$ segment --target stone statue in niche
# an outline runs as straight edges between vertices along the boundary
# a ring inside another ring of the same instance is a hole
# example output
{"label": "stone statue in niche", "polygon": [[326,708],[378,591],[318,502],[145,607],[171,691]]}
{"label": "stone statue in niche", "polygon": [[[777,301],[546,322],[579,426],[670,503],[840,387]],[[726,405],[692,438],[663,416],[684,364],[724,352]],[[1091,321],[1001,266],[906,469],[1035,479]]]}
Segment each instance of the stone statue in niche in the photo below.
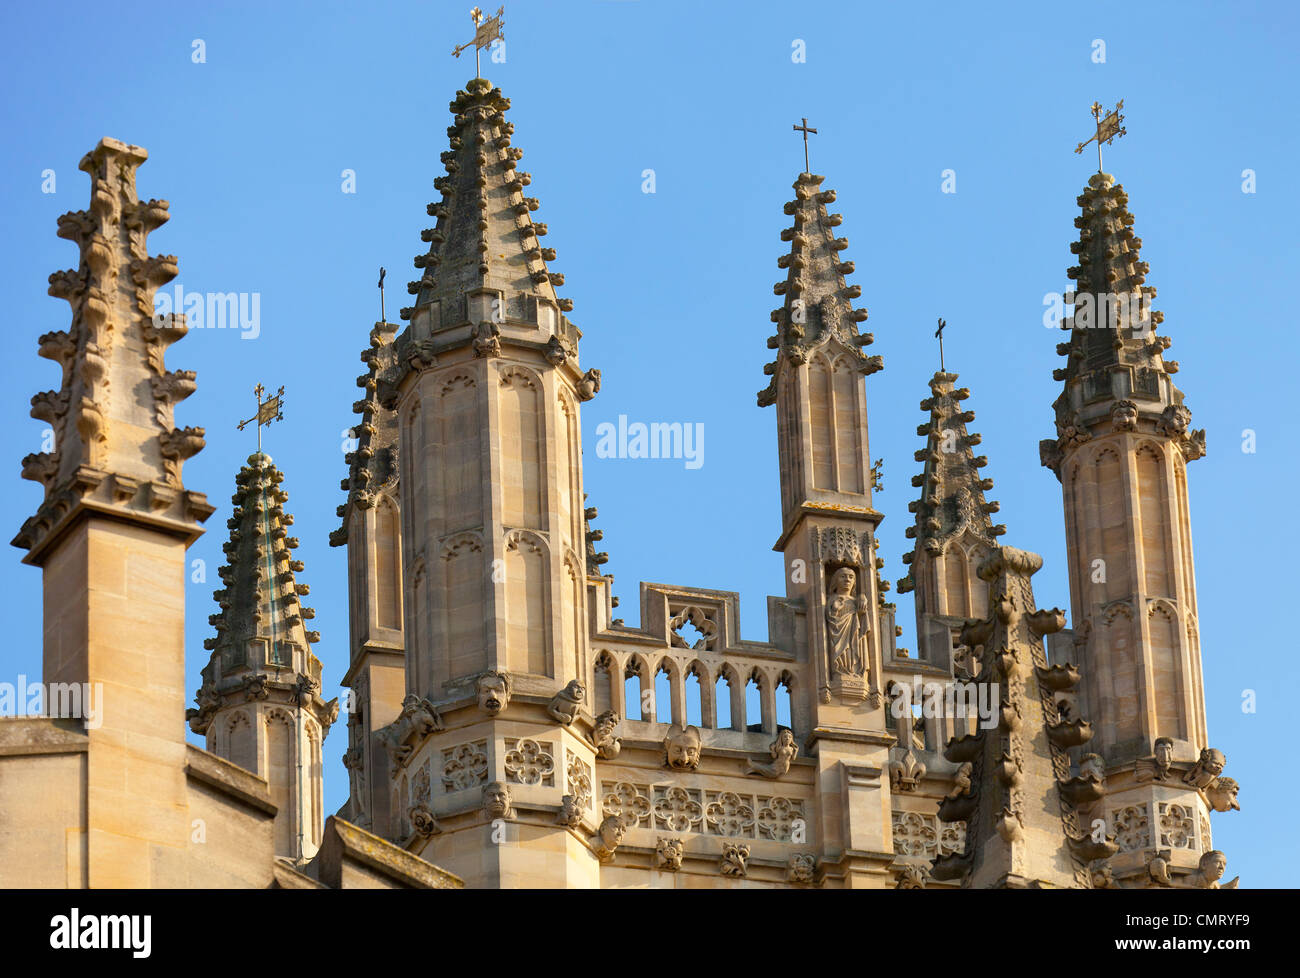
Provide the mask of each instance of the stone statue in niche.
{"label": "stone statue in niche", "polygon": [[556,818],[556,824],[572,828],[577,828],[581,822],[583,811],[575,796],[568,794],[562,796],[560,810]]}
{"label": "stone statue in niche", "polygon": [[1238,887],[1239,877],[1234,877],[1231,881],[1224,883],[1219,882],[1226,870],[1226,856],[1221,850],[1211,850],[1204,853],[1199,860],[1199,877],[1196,884],[1201,888],[1216,889],[1234,889]]}
{"label": "stone statue in niche", "polygon": [[1237,797],[1239,786],[1235,779],[1224,776],[1218,778],[1210,785],[1204,789],[1207,800],[1213,810],[1220,813],[1240,809]]}
{"label": "stone statue in niche", "polygon": [[684,842],[680,839],[661,838],[657,841],[656,852],[656,869],[666,872],[674,872],[680,870],[684,856]]}
{"label": "stone statue in niche", "polygon": [[1195,787],[1204,789],[1212,785],[1222,772],[1226,764],[1226,757],[1221,751],[1211,748],[1203,748],[1194,766],[1184,777],[1185,782]]}
{"label": "stone statue in niche", "polygon": [[572,723],[585,699],[585,686],[576,679],[571,681],[553,697],[548,707],[548,714],[562,724],[567,725]]}
{"label": "stone statue in niche", "polygon": [[665,754],[665,764],[674,770],[695,771],[700,759],[702,746],[702,738],[699,729],[692,724],[684,727],[674,722],[670,727],[663,743]]}
{"label": "stone statue in niche", "polygon": [[509,786],[500,781],[494,781],[484,786],[482,791],[483,807],[484,814],[489,820],[502,819],[508,820],[514,818],[514,813]]}
{"label": "stone statue in niche", "polygon": [[834,573],[828,586],[826,615],[829,658],[832,670],[842,675],[860,676],[866,673],[865,628],[869,607],[865,596],[854,594],[857,582],[856,572],[851,567],[841,567]]}
{"label": "stone statue in niche", "polygon": [[619,722],[619,715],[611,710],[602,713],[595,719],[593,733],[593,741],[599,757],[606,760],[611,760],[617,757],[621,749],[621,741],[615,736],[615,731]]}
{"label": "stone statue in niche", "polygon": [[748,861],[750,854],[750,846],[735,843],[725,843],[720,862],[720,871],[723,876],[734,877],[743,877],[747,875]]}
{"label": "stone statue in niche", "polygon": [[628,827],[620,815],[609,815],[599,825],[598,833],[593,842],[598,859],[603,862],[611,860],[617,848],[621,843]]}
{"label": "stone statue in niche", "polygon": [[479,707],[490,716],[497,716],[507,707],[511,693],[511,679],[506,672],[492,670],[478,677],[477,686]]}
{"label": "stone statue in niche", "polygon": [[757,762],[751,759],[747,760],[747,774],[760,776],[771,779],[778,779],[789,771],[792,761],[798,753],[798,747],[792,732],[786,728],[780,728],[776,738],[769,746],[770,762]]}

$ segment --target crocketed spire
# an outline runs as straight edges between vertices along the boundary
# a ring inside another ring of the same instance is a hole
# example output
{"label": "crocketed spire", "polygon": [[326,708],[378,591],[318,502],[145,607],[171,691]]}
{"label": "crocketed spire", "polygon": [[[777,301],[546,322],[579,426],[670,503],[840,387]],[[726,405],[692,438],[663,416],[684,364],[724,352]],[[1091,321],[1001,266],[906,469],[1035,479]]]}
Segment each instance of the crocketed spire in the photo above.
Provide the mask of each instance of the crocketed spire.
{"label": "crocketed spire", "polygon": [[295,579],[304,564],[290,555],[299,545],[299,540],[286,534],[294,518],[282,509],[289,496],[281,487],[284,477],[267,454],[254,453],[236,477],[233,514],[228,521],[230,539],[224,546],[227,562],[218,570],[224,587],[213,593],[221,611],[208,617],[217,634],[203,642],[214,653],[203,671],[204,683],[197,696],[200,709],[188,711],[192,728],[202,734],[215,711],[232,695],[264,697],[275,688],[314,708],[327,729],[337,711],[337,703],[327,704],[320,697],[321,663],[308,647],[320,640],[319,632],[306,629],[305,622],[315,618],[315,611],[299,602],[310,590]]}
{"label": "crocketed spire", "polygon": [[846,238],[835,237],[832,229],[842,223],[842,215],[827,213],[826,205],[836,200],[835,190],[819,190],[824,177],[802,172],[794,183],[795,199],[785,204],[785,213],[793,218],[792,226],[782,231],[782,240],[791,242],[791,251],[778,259],[778,267],[789,270],[786,279],[775,284],[774,294],[786,297],[782,307],[773,311],[770,318],[777,326],[776,334],[768,338],[768,348],[780,351],[776,359],[763,368],[772,381],[757,397],[760,408],[776,402],[777,377],[784,360],[796,365],[805,362],[812,350],[835,338],[857,358],[859,372],[866,376],[884,367],[881,356],[867,357],[860,348],[872,344],[872,334],[858,332],[857,324],[867,319],[867,309],[855,309],[850,301],[861,296],[861,287],[845,283],[845,276],[854,272],[854,264],[839,257],[849,244]]}
{"label": "crocketed spire", "polygon": [[[917,540],[921,552],[928,555],[939,554],[949,540],[968,533],[988,547],[995,546],[995,538],[1007,532],[1004,525],[992,523],[989,515],[999,510],[999,503],[985,501],[985,493],[993,488],[993,479],[980,476],[980,470],[987,465],[987,456],[974,456],[972,448],[981,443],[981,435],[967,432],[967,427],[974,419],[974,412],[961,409],[960,404],[970,396],[969,388],[953,388],[959,374],[939,371],[930,380],[931,396],[919,402],[921,410],[930,412],[930,419],[917,427],[917,434],[927,437],[926,446],[915,453],[915,460],[924,463],[922,473],[912,478],[912,485],[922,489],[920,498],[909,503],[909,510],[916,514],[916,524],[906,529],[906,537]],[[899,594],[913,591],[915,584],[914,568],[918,550],[903,556],[904,563],[913,566],[913,572],[898,582]]]}
{"label": "crocketed spire", "polygon": [[1188,461],[1204,454],[1204,431],[1189,431],[1190,412],[1183,403],[1183,393],[1173,384],[1172,375],[1178,371],[1178,364],[1163,357],[1171,342],[1155,332],[1165,316],[1149,307],[1157,289],[1145,284],[1150,267],[1140,257],[1141,239],[1133,232],[1134,216],[1128,209],[1128,195],[1111,174],[1094,174],[1078,202],[1083,212],[1074,220],[1080,236],[1070,246],[1080,262],[1067,273],[1076,282],[1076,291],[1064,297],[1075,304],[1075,314],[1061,324],[1071,332],[1069,341],[1058,344],[1057,352],[1067,358],[1065,366],[1054,371],[1054,378],[1065,382],[1064,390],[1054,405],[1058,437],[1040,443],[1041,463],[1057,472],[1064,457],[1073,448],[1117,423],[1133,429],[1144,419],[1155,429],[1176,439]]}
{"label": "crocketed spire", "polygon": [[449,105],[455,120],[447,130],[451,148],[441,155],[448,174],[434,181],[443,199],[428,206],[429,215],[438,218],[435,226],[424,230],[421,236],[431,247],[415,259],[416,267],[425,271],[421,278],[408,284],[408,291],[417,297],[416,306],[401,311],[402,319],[411,319],[414,311],[435,301],[452,302],[480,288],[500,290],[511,296],[521,293],[554,301],[563,312],[572,309],[572,301],[556,297],[555,287],[563,284],[563,274],[550,272],[546,263],[555,259],[555,249],[541,247],[540,239],[547,234],[546,224],[534,223],[530,215],[540,207],[536,198],[525,196],[524,190],[531,182],[530,175],[516,168],[523,151],[510,145],[514,126],[503,117],[511,102],[485,79],[474,78]]}

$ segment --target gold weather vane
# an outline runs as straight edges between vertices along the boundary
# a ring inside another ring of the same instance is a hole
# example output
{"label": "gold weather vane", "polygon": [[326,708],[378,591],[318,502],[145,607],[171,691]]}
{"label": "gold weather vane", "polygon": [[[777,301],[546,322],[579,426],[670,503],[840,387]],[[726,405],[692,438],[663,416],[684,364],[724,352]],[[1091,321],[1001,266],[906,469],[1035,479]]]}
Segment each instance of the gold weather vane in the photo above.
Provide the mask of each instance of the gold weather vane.
{"label": "gold weather vane", "polygon": [[807,126],[807,120],[804,116],[801,121],[802,125],[792,125],[793,130],[802,132],[805,154],[805,172],[810,173],[808,138],[808,134],[817,134],[818,130]]}
{"label": "gold weather vane", "polygon": [[1119,113],[1124,104],[1121,98],[1113,109],[1103,117],[1103,108],[1100,103],[1094,102],[1091,108],[1096,124],[1096,131],[1094,135],[1077,146],[1075,150],[1075,154],[1081,154],[1085,146],[1090,142],[1096,141],[1098,158],[1098,172],[1102,173],[1102,143],[1110,143],[1116,138],[1126,135],[1126,128],[1121,126],[1125,117]]}
{"label": "gold weather vane", "polygon": [[463,51],[472,45],[475,47],[476,67],[476,77],[480,77],[480,53],[483,48],[488,47],[496,40],[504,40],[503,25],[502,19],[504,7],[499,7],[498,11],[490,18],[484,21],[481,9],[477,6],[472,9],[470,16],[476,27],[476,32],[472,41],[456,46],[453,50],[453,56],[458,58]]}
{"label": "gold weather vane", "polygon": [[238,423],[237,429],[241,431],[249,424],[256,422],[258,442],[257,450],[260,455],[262,450],[261,429],[263,425],[267,425],[278,420],[283,420],[282,409],[282,402],[285,388],[281,386],[275,395],[266,401],[261,400],[266,388],[259,382],[254,389],[258,405],[257,413],[253,417]]}

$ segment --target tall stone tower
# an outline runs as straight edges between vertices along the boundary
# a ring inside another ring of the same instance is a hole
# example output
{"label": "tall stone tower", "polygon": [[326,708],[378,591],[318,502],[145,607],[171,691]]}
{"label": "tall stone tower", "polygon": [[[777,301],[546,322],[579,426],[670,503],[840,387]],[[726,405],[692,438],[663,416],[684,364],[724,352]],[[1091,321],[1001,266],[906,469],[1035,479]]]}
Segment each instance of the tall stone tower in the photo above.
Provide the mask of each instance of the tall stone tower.
{"label": "tall stone tower", "polygon": [[224,545],[227,562],[219,571],[224,587],[213,594],[221,610],[209,618],[217,634],[203,643],[212,653],[196,697],[199,707],[186,713],[193,731],[205,735],[207,749],[266,780],[277,810],[274,827],[275,855],[305,864],[320,848],[323,829],[322,743],[338,713],[338,701],[321,699],[321,661],[310,651],[321,635],[305,626],[316,613],[299,601],[310,589],[296,580],[304,564],[291,556],[299,541],[287,534],[294,518],[282,508],[289,498],[282,486],[284,476],[261,451],[251,455],[236,477],[229,541]]}
{"label": "tall stone tower", "polygon": [[[431,247],[414,261],[423,276],[408,285],[416,303],[401,314],[410,324],[394,342],[380,331],[374,356],[385,362],[374,380],[376,407],[363,407],[363,418],[391,410],[396,422],[395,440],[381,449],[398,491],[392,510],[384,488],[352,478],[346,514],[350,562],[400,559],[401,599],[383,589],[374,596],[382,616],[401,604],[401,629],[368,626],[365,598],[353,591],[354,628],[370,628],[368,645],[353,638],[374,683],[381,648],[404,651],[406,693],[396,722],[371,739],[385,756],[353,756],[376,783],[390,784],[385,833],[479,886],[595,885],[596,859],[556,818],[566,781],[550,775],[515,779],[508,798],[484,789],[507,780],[507,766],[522,758],[549,771],[594,761],[592,744],[563,725],[557,742],[551,700],[564,688],[583,698],[588,670],[582,475],[578,405],[599,390],[599,371],[578,368],[579,331],[564,315],[573,305],[555,294],[564,277],[547,269],[555,251],[541,245],[548,228],[530,218],[539,202],[524,195],[531,178],[516,167],[523,152],[512,146],[507,99],[485,79],[475,78],[453,100],[445,176],[434,182],[443,198],[427,207],[436,222],[421,235]],[[400,545],[381,528],[363,531],[353,521],[364,504],[377,516],[400,511]],[[435,774],[453,785],[431,809],[430,783]],[[468,771],[462,780],[446,773],[448,760],[458,750]],[[372,687],[368,731],[383,721]],[[551,755],[532,756],[542,731]]]}
{"label": "tall stone tower", "polygon": [[343,524],[329,535],[331,546],[347,545],[350,622],[349,668],[341,683],[349,689],[348,729],[349,745],[343,759],[351,780],[347,816],[355,824],[368,830],[388,825],[390,796],[386,780],[372,776],[386,760],[376,732],[398,719],[407,690],[404,632],[403,551],[399,469],[398,423],[395,406],[379,403],[379,380],[392,375],[396,364],[394,324],[378,322],[371,331],[369,344],[360,356],[367,370],[356,379],[365,396],[354,403],[353,411],[361,416],[354,431],[357,446],[346,457],[350,472],[340,485],[349,495],[337,509]]}
{"label": "tall stone tower", "polygon": [[[841,257],[849,242],[835,233],[843,218],[826,210],[836,200],[835,190],[821,190],[823,177],[804,172],[793,183],[795,198],[783,208],[793,223],[780,234],[791,247],[777,262],[788,274],[773,289],[785,302],[770,315],[777,328],[767,345],[778,354],[763,370],[772,380],[758,395],[758,406],[776,405],[783,529],[773,549],[784,553],[787,598],[801,603],[807,614],[807,654],[815,680],[803,689],[823,777],[821,805],[827,846],[875,852],[888,848],[888,792],[870,787],[859,799],[834,774],[842,761],[849,769],[883,769],[892,740],[883,712],[882,647],[893,634],[893,614],[885,616],[876,560],[876,528],[884,517],[872,507],[873,474],[869,462],[865,377],[883,368],[883,358],[862,352],[874,337],[857,329],[868,313],[852,306],[862,287],[844,282],[855,266]],[[842,867],[849,881],[874,868],[868,860]]]}
{"label": "tall stone tower", "polygon": [[[1054,374],[1065,386],[1055,403],[1057,438],[1041,442],[1042,462],[1060,478],[1063,491],[1070,579],[1074,651],[1060,646],[1060,658],[1076,656],[1083,676],[1080,705],[1096,731],[1087,748],[1104,759],[1107,794],[1104,817],[1119,837],[1121,852],[1111,864],[1119,877],[1139,871],[1142,849],[1172,849],[1174,866],[1193,867],[1202,849],[1209,849],[1208,801],[1202,791],[1222,770],[1222,755],[1208,749],[1202,678],[1186,465],[1205,454],[1205,432],[1189,430],[1190,412],[1173,380],[1179,364],[1163,357],[1171,341],[1155,332],[1164,315],[1149,308],[1157,290],[1149,284],[1125,191],[1110,174],[1097,173],[1079,198],[1078,240],[1071,246],[1080,263],[1068,272],[1076,284],[1069,340],[1057,346],[1067,363]],[[1197,773],[1170,768],[1170,761],[1201,767]]]}
{"label": "tall stone tower", "polygon": [[177,275],[176,256],[149,256],[146,237],[169,219],[167,202],[137,197],[135,172],[148,155],[142,148],[105,138],[80,163],[92,184],[91,206],[59,217],[58,234],[79,246],[79,266],[50,275],[49,293],[71,304],[71,326],[41,336],[39,353],[61,366],[61,386],[33,396],[31,415],[49,425],[50,450],[24,458],[22,476],[44,485],[44,500],[13,541],[43,573],[43,678],[47,684],[76,684],[96,697],[100,715],[86,729],[83,835],[68,834],[69,873],[90,886],[176,886],[186,884],[190,827],[185,777],[186,745],[176,709],[184,700],[184,624],[185,552],[214,508],[182,484],[182,463],[203,447],[203,429],[175,426],[174,406],[195,390],[195,373],[165,368],[164,351],[187,332],[183,316],[154,316],[154,292]]}

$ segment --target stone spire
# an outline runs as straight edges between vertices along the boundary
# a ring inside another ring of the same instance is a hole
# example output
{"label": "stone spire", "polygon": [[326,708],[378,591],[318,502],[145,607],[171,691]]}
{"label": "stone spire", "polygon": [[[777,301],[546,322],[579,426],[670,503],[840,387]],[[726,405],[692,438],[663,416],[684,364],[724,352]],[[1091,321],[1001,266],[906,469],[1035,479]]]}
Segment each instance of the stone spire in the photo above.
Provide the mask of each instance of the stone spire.
{"label": "stone spire", "polygon": [[991,587],[992,607],[987,617],[969,620],[961,630],[961,642],[972,650],[978,703],[988,711],[976,732],[951,739],[944,750],[946,759],[959,765],[952,788],[939,807],[940,820],[967,823],[965,851],[937,858],[931,873],[938,880],[961,880],[963,886],[975,888],[1090,887],[1090,863],[1113,856],[1118,847],[1111,839],[1096,841],[1083,814],[1104,794],[1100,770],[1092,764],[1072,778],[1069,751],[1092,738],[1091,724],[1079,717],[1074,690],[1080,675],[1073,665],[1048,666],[1043,636],[1060,631],[1065,623],[1064,611],[1036,609],[1030,579],[1043,563],[1038,555],[1008,547],[995,547],[978,568],[979,577]]}
{"label": "stone spire", "polygon": [[[448,174],[434,181],[443,199],[428,205],[427,212],[438,222],[420,235],[431,247],[415,259],[415,268],[424,270],[421,278],[408,284],[408,291],[417,298],[414,307],[402,309],[400,315],[418,327],[427,318],[421,333],[467,320],[477,329],[476,342],[482,349],[493,345],[499,332],[490,328],[507,318],[538,322],[540,298],[564,312],[572,310],[572,300],[557,297],[554,289],[564,283],[564,275],[550,271],[547,263],[555,259],[555,250],[540,245],[548,227],[529,216],[539,208],[538,199],[524,195],[532,176],[516,168],[523,151],[510,145],[514,127],[503,117],[511,102],[485,79],[475,77],[448,106],[455,119],[447,131],[451,148],[441,155]],[[505,309],[473,301],[484,289],[504,296]],[[563,359],[565,340],[576,343],[576,336],[563,337],[553,355]]]}
{"label": "stone spire", "polygon": [[84,509],[110,513],[174,533],[191,543],[202,532],[198,527],[213,511],[203,494],[186,491],[181,480],[182,463],[204,447],[203,428],[175,427],[174,406],[195,391],[195,372],[164,367],[165,350],[187,332],[184,315],[154,315],[154,291],[178,275],[176,256],[149,256],[145,240],[169,218],[167,201],[138,199],[134,172],[149,154],[142,148],[106,138],[81,160],[80,168],[92,177],[90,208],[65,214],[58,219],[58,235],[77,244],[81,256],[77,268],[53,273],[49,278],[49,295],[69,301],[72,313],[70,328],[41,335],[39,355],[60,364],[60,388],[33,395],[31,416],[50,426],[52,449],[24,457],[21,476],[42,483],[46,495],[37,513],[26,521],[12,543],[29,551],[24,561],[40,564],[46,545]]}
{"label": "stone spire", "polygon": [[[964,538],[964,545],[979,544],[992,549],[996,538],[1007,532],[1004,524],[993,525],[990,515],[999,511],[1000,503],[985,501],[985,493],[993,488],[993,480],[979,473],[988,463],[987,456],[974,456],[972,448],[980,444],[981,436],[966,429],[974,419],[974,411],[961,410],[960,403],[970,396],[969,388],[953,388],[959,374],[939,371],[930,380],[931,397],[920,401],[920,410],[930,412],[930,419],[917,427],[917,434],[926,437],[926,447],[915,452],[915,460],[923,463],[922,473],[912,478],[912,486],[922,489],[920,498],[909,503],[909,511],[917,515],[915,525],[906,529],[905,536],[918,542],[915,550],[903,556],[903,563],[910,565],[910,573],[898,582],[899,594],[915,590],[920,568],[930,569],[953,541]],[[966,615],[965,610],[950,613]]]}
{"label": "stone spire", "polygon": [[1075,292],[1064,296],[1075,305],[1075,315],[1064,320],[1061,328],[1070,330],[1070,339],[1057,345],[1057,352],[1067,358],[1065,366],[1054,371],[1054,379],[1064,381],[1064,390],[1054,404],[1058,437],[1040,442],[1041,462],[1059,475],[1064,454],[1093,436],[1099,426],[1109,429],[1112,414],[1149,418],[1154,425],[1175,437],[1188,461],[1203,456],[1205,447],[1204,431],[1189,431],[1190,411],[1183,405],[1183,394],[1172,382],[1179,363],[1163,358],[1171,340],[1155,332],[1165,316],[1149,307],[1157,289],[1145,284],[1150,267],[1140,257],[1141,239],[1135,235],[1126,192],[1111,175],[1099,173],[1090,177],[1087,189],[1076,199],[1083,212],[1074,220],[1080,236],[1070,247],[1080,262],[1067,272],[1075,282]]}
{"label": "stone spire", "polygon": [[836,200],[835,190],[820,191],[823,176],[801,173],[793,185],[796,199],[785,204],[784,211],[794,219],[791,227],[782,231],[781,239],[791,243],[790,252],[778,258],[778,267],[788,270],[786,279],[775,284],[774,294],[786,297],[782,307],[771,312],[771,321],[777,325],[777,332],[766,341],[769,348],[779,351],[775,360],[764,367],[764,373],[773,378],[767,387],[757,395],[760,408],[776,402],[778,378],[783,361],[796,365],[807,362],[810,352],[834,336],[853,353],[857,372],[866,376],[883,368],[882,357],[867,357],[860,349],[874,342],[871,333],[860,333],[856,324],[867,320],[867,309],[855,309],[851,301],[861,296],[861,286],[845,284],[845,276],[854,272],[854,262],[841,260],[840,254],[849,246],[846,238],[836,237],[832,229],[842,224],[842,214],[829,214],[825,207]]}
{"label": "stone spire", "polygon": [[[237,474],[229,541],[224,546],[227,562],[218,572],[225,587],[213,593],[221,610],[209,618],[217,633],[203,643],[212,653],[196,697],[198,708],[186,712],[192,731],[207,736],[208,749],[268,780],[282,812],[277,817],[277,856],[309,858],[320,843],[322,786],[319,747],[339,712],[338,700],[324,701],[321,696],[321,662],[309,649],[321,636],[305,626],[316,614],[299,600],[309,593],[309,587],[296,581],[304,563],[291,557],[299,541],[287,534],[294,517],[282,509],[289,496],[281,487],[284,477],[267,454],[255,452]],[[285,739],[272,745],[284,754],[272,757],[259,738],[276,733]],[[293,733],[284,733],[277,724],[282,724]]]}
{"label": "stone spire", "polygon": [[357,447],[344,457],[350,472],[340,483],[340,488],[348,493],[346,501],[336,509],[342,520],[342,525],[330,533],[330,546],[341,546],[347,543],[349,519],[355,511],[373,508],[377,494],[396,485],[398,469],[398,423],[395,411],[381,405],[378,394],[381,382],[392,373],[396,366],[395,337],[396,325],[380,321],[371,329],[369,346],[360,354],[368,370],[357,378],[357,386],[364,391],[364,396],[353,403],[353,412],[362,416],[354,429]]}

